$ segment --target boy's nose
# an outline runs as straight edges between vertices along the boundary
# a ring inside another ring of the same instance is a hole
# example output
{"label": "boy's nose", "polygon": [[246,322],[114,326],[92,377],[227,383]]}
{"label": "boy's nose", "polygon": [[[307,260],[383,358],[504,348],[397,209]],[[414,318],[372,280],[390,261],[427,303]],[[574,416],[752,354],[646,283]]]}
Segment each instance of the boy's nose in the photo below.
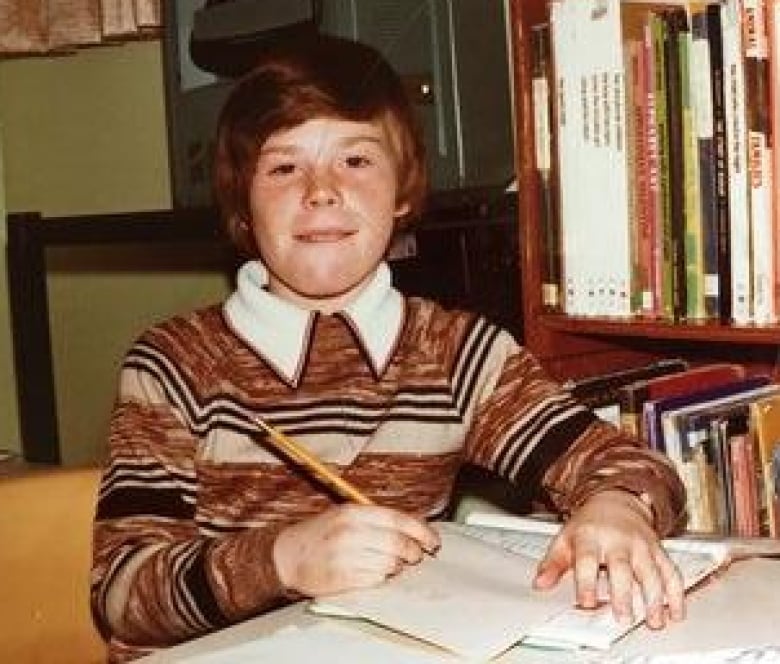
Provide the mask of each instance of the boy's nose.
{"label": "boy's nose", "polygon": [[306,194],[306,204],[311,207],[329,206],[333,206],[340,203],[340,195],[338,188],[331,175],[321,172],[314,172],[309,176]]}

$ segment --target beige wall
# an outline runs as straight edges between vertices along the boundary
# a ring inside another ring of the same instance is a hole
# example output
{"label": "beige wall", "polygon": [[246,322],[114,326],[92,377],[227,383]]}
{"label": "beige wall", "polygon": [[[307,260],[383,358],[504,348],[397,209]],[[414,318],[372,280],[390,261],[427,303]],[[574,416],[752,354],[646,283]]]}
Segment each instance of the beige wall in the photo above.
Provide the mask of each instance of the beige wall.
{"label": "beige wall", "polygon": [[[49,216],[165,208],[170,207],[170,197],[160,45],[157,41],[87,50],[71,57],[13,60],[0,63],[0,117],[5,178],[5,205],[9,211],[38,210]],[[49,285],[50,311],[62,452],[66,464],[78,464],[94,460],[102,455],[108,411],[113,400],[117,369],[123,352],[134,336],[152,321],[172,313],[223,297],[227,287],[225,276],[214,270],[194,268],[178,257],[169,261],[166,250],[150,258],[144,252],[59,249],[51,253]],[[0,322],[0,445],[20,449],[11,367],[10,335],[5,305]],[[0,292],[5,300],[5,259],[3,255]]]}

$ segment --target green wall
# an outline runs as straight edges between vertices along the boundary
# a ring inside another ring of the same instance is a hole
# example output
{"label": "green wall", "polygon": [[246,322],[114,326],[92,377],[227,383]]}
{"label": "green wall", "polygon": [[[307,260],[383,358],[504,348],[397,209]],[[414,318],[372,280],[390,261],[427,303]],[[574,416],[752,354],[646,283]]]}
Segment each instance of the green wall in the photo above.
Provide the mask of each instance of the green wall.
{"label": "green wall", "polygon": [[[0,119],[4,170],[5,208],[10,211],[37,210],[53,216],[169,208],[171,199],[168,166],[160,42],[153,41],[85,50],[74,56],[0,61]],[[49,299],[61,446],[65,464],[84,464],[102,457],[107,418],[115,393],[116,377],[122,354],[135,336],[153,320],[224,297],[229,282],[206,251],[202,260],[182,255],[182,251],[106,248],[102,249],[59,249],[50,252]],[[17,423],[3,253],[0,286],[3,301],[0,326],[0,447],[21,448]]]}

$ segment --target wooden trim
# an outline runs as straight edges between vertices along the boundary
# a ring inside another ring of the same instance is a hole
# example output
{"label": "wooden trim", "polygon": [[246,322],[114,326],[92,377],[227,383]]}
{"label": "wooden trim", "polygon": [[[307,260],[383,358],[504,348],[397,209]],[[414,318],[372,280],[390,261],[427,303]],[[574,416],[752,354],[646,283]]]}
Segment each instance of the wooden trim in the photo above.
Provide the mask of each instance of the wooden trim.
{"label": "wooden trim", "polygon": [[172,210],[70,217],[44,218],[38,213],[12,213],[7,216],[7,266],[12,335],[22,452],[25,462],[57,464],[61,461],[50,331],[47,282],[46,248],[50,246],[105,245],[140,243],[220,242],[221,234],[217,214],[210,209]]}

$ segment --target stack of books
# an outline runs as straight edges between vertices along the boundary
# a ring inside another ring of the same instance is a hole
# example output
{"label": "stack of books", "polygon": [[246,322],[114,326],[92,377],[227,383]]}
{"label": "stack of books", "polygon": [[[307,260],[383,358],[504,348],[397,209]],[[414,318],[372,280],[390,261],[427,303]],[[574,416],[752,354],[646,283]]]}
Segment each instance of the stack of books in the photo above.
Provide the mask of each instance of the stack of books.
{"label": "stack of books", "polygon": [[674,464],[688,491],[688,530],[694,532],[747,536],[780,536],[780,387],[766,375],[747,375],[743,366],[728,362],[689,367],[680,360],[666,360],[654,364],[572,382],[568,386],[573,395],[578,396],[598,414],[630,434],[645,439],[651,447],[665,453]]}

